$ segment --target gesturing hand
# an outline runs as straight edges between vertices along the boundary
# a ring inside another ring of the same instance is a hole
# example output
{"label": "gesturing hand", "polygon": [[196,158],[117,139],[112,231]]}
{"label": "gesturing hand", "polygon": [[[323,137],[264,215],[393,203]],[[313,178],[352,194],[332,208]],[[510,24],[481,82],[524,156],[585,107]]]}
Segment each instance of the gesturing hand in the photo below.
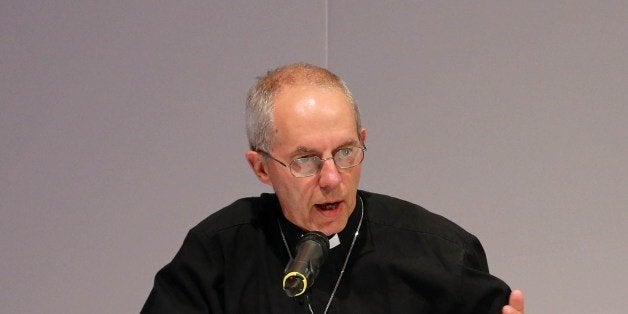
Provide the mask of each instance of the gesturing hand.
{"label": "gesturing hand", "polygon": [[524,314],[524,298],[523,293],[519,290],[513,290],[509,298],[509,304],[503,307],[502,310],[502,314]]}

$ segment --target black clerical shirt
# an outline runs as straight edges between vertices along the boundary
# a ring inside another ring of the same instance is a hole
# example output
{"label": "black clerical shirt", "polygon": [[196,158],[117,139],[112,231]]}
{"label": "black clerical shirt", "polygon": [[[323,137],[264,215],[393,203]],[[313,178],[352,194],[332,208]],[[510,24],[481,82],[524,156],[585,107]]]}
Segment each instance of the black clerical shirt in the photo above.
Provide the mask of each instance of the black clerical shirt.
{"label": "black clerical shirt", "polygon": [[[478,240],[455,224],[418,206],[389,196],[359,191],[364,205],[364,219],[345,271],[327,313],[478,313],[500,313],[502,306],[506,304],[510,291],[507,285],[489,273],[484,252]],[[281,282],[289,256],[280,233],[282,229],[292,253],[303,231],[283,218],[276,195],[264,194],[259,197],[242,199],[211,215],[190,231],[179,251],[172,261],[157,273],[154,286],[141,313],[310,313],[310,306],[315,313],[323,313],[339,275],[358,225],[362,208],[359,200],[344,230],[339,233],[340,245],[332,249],[313,285],[303,297],[289,298],[283,292]]]}

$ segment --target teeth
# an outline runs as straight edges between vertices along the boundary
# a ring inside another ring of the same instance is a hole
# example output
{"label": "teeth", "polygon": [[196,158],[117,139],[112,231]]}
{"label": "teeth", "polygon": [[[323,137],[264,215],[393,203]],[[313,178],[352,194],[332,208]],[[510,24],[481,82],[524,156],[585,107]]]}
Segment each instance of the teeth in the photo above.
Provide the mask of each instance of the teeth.
{"label": "teeth", "polygon": [[337,205],[337,203],[326,203],[319,206],[321,207],[325,210],[329,210],[334,209]]}

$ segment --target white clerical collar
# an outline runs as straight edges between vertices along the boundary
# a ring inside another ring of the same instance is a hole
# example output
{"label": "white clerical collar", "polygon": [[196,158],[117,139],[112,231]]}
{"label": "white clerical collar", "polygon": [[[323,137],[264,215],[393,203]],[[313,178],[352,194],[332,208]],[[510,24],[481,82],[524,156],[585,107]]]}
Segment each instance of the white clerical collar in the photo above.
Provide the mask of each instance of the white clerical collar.
{"label": "white clerical collar", "polygon": [[340,245],[340,239],[337,233],[336,232],[329,240],[330,249],[332,249],[337,246]]}

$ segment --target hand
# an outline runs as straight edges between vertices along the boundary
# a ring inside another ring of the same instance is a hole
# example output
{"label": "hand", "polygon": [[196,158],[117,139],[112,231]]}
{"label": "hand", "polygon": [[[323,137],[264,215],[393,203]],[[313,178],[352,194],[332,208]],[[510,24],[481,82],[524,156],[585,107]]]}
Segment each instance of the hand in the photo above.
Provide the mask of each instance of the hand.
{"label": "hand", "polygon": [[502,314],[524,314],[524,298],[523,293],[519,290],[513,290],[509,298],[509,304],[503,307],[502,310]]}

